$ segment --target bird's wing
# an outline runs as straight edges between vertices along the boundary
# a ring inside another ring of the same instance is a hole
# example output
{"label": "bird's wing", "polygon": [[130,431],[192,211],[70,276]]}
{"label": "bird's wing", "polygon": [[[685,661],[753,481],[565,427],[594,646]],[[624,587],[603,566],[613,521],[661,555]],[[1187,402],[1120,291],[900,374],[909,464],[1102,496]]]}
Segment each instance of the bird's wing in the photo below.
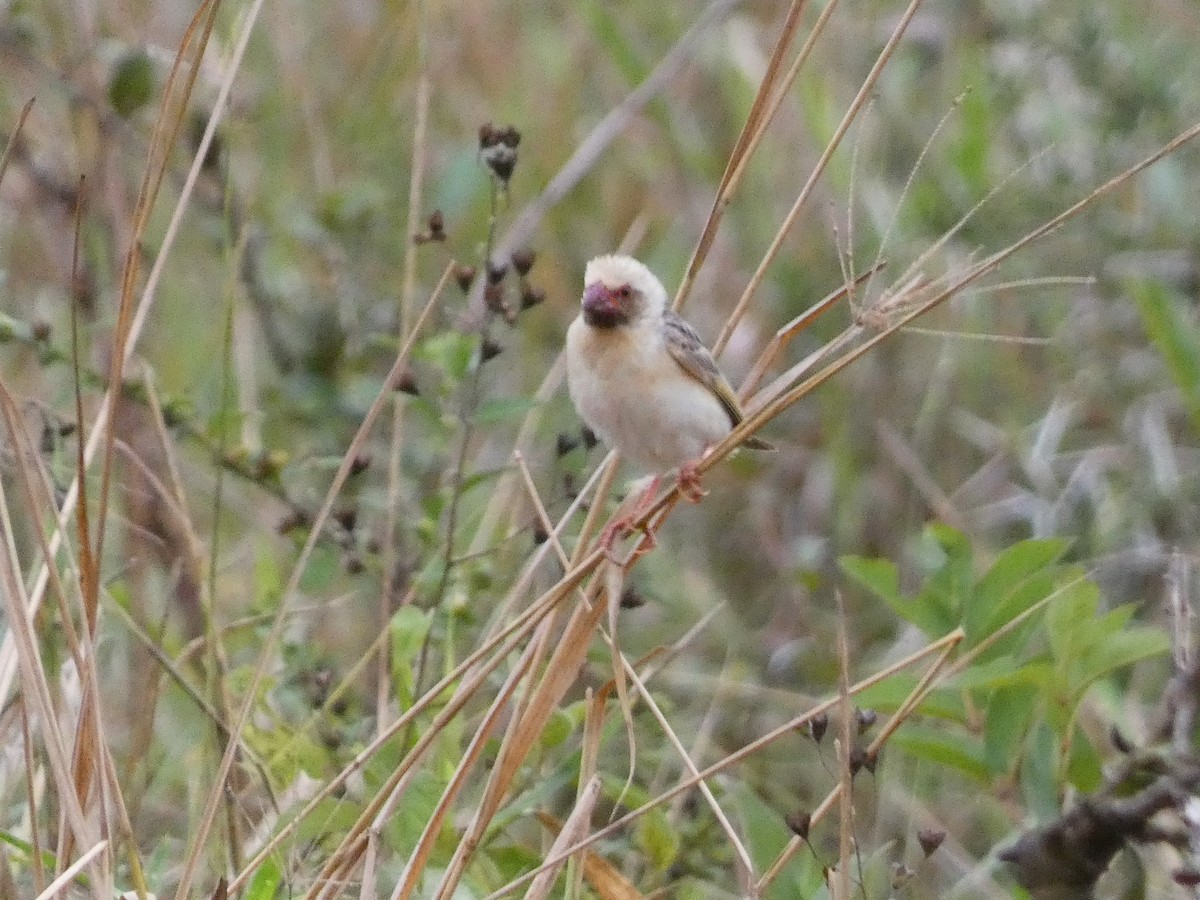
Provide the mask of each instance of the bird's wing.
{"label": "bird's wing", "polygon": [[[694,329],[674,312],[666,311],[663,317],[663,329],[665,344],[671,356],[688,375],[708,388],[725,410],[733,427],[741,422],[744,416],[735,393],[721,372],[711,354]],[[773,449],[770,444],[755,437],[750,437],[744,442],[744,446],[756,449]]]}

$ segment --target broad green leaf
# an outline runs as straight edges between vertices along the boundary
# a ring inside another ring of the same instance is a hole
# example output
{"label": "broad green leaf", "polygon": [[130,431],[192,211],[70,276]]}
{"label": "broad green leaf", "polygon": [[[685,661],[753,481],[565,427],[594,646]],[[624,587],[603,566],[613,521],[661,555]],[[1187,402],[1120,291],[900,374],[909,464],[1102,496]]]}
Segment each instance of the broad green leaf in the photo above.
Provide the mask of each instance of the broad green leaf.
{"label": "broad green leaf", "polygon": [[1179,390],[1182,399],[1192,418],[1193,427],[1200,431],[1200,332],[1187,304],[1182,297],[1168,290],[1162,283],[1152,280],[1129,282],[1127,287],[1139,311],[1146,333],[1164,360],[1172,378]]}
{"label": "broad green leaf", "polygon": [[282,869],[274,856],[269,856],[264,860],[255,873],[246,891],[245,900],[274,900],[282,880]]}
{"label": "broad green leaf", "polygon": [[990,775],[980,741],[962,733],[945,729],[938,730],[921,726],[909,725],[900,729],[892,739],[891,745],[914,757],[940,765],[956,769],[981,782],[988,783]]}
{"label": "broad green leaf", "polygon": [[904,597],[899,591],[897,570],[892,562],[884,560],[876,560],[855,556],[845,556],[839,562],[844,572],[851,578],[875,594],[886,603],[896,615],[915,625],[930,637],[940,637],[957,625],[954,616],[942,606],[936,597]]}
{"label": "broad green leaf", "polygon": [[892,562],[882,559],[874,559],[852,555],[839,558],[840,568],[854,580],[893,606],[904,598],[900,595],[898,570]]}
{"label": "broad green leaf", "polygon": [[1170,639],[1162,630],[1149,626],[1130,627],[1109,636],[1105,640],[1086,649],[1073,668],[1080,682],[1079,686],[1083,687],[1098,679],[1141,660],[1169,652],[1171,646]]}
{"label": "broad green leaf", "polygon": [[[882,713],[894,713],[908,697],[918,681],[918,677],[910,673],[900,673],[857,694],[853,700],[858,706],[875,710]],[[933,689],[917,709],[920,715],[961,723],[967,720],[960,690],[949,688]]]}
{"label": "broad green leaf", "polygon": [[654,808],[639,819],[635,830],[634,843],[645,856],[650,866],[655,870],[661,872],[669,868],[676,860],[680,847],[680,838],[678,833],[668,820],[665,811],[661,808]]}
{"label": "broad green leaf", "polygon": [[1020,773],[1021,791],[1027,805],[1041,822],[1057,816],[1060,807],[1058,787],[1058,740],[1055,731],[1044,721],[1039,721],[1031,729],[1025,742],[1025,751]]}
{"label": "broad green leaf", "polygon": [[984,757],[993,775],[999,776],[1015,771],[1019,760],[1019,749],[1031,719],[1037,707],[1036,700],[1037,692],[1031,688],[1023,685],[1004,687],[994,691],[987,701],[984,731]]}
{"label": "broad green leaf", "polygon": [[1070,660],[1075,647],[1086,642],[1083,633],[1086,623],[1094,621],[1099,602],[1099,590],[1092,582],[1081,581],[1064,587],[1049,605],[1045,616],[1046,632],[1053,657],[1060,667]]}
{"label": "broad green leaf", "polygon": [[534,408],[539,405],[537,401],[530,397],[512,397],[491,399],[481,404],[474,417],[477,424],[484,425],[490,425],[508,420],[521,418]]}
{"label": "broad green leaf", "polygon": [[146,51],[142,47],[127,52],[115,64],[108,86],[109,101],[114,111],[123,118],[128,118],[151,101],[155,88],[153,65]]}
{"label": "broad green leaf", "polygon": [[969,642],[975,643],[1044,598],[1054,586],[1053,564],[1064,554],[1070,542],[1059,540],[1028,540],[1019,543],[1005,550],[991,567],[978,581],[964,610],[963,623]]}

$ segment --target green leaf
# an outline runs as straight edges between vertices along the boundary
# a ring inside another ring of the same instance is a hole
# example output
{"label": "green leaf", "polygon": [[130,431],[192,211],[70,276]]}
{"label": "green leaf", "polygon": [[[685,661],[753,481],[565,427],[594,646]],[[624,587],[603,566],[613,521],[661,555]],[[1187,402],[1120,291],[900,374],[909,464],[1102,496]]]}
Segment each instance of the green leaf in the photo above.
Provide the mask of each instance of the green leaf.
{"label": "green leaf", "polygon": [[1149,626],[1138,626],[1114,634],[1088,648],[1077,662],[1074,670],[1078,675],[1081,687],[1109,674],[1144,659],[1170,652],[1171,642],[1167,635],[1159,629]]}
{"label": "green leaf", "polygon": [[484,425],[490,425],[512,419],[519,419],[539,405],[538,401],[529,397],[516,397],[514,398],[498,398],[486,401],[480,405],[474,417],[477,424]]}
{"label": "green leaf", "polygon": [[1035,724],[1028,735],[1020,775],[1020,785],[1026,803],[1040,821],[1047,821],[1059,813],[1057,739],[1054,731],[1044,720]]}
{"label": "green leaf", "polygon": [[676,861],[680,847],[679,834],[670,824],[663,809],[655,808],[639,819],[635,832],[634,839],[635,844],[645,856],[652,869],[660,872],[665,871]]}
{"label": "green leaf", "polygon": [[1200,334],[1183,298],[1168,289],[1158,281],[1146,280],[1128,283],[1127,287],[1140,313],[1144,329],[1164,360],[1171,375],[1191,416],[1194,428],[1200,431]]}
{"label": "green leaf", "polygon": [[886,559],[873,559],[852,555],[839,558],[839,564],[844,573],[891,605],[896,604],[903,599],[899,589],[899,579],[897,567]]}
{"label": "green leaf", "polygon": [[392,648],[392,671],[400,702],[406,704],[411,701],[415,682],[414,668],[416,659],[425,641],[431,627],[433,612],[421,610],[411,605],[406,605],[397,610],[390,622]]}
{"label": "green leaf", "polygon": [[985,784],[991,779],[981,743],[968,735],[949,731],[910,725],[901,729],[892,739],[892,745],[914,757],[955,769]]}
{"label": "green leaf", "polygon": [[978,580],[964,611],[963,625],[969,639],[973,644],[1024,611],[1046,596],[1053,587],[1053,572],[1048,570],[1068,550],[1069,540],[1025,540],[1004,550],[986,573]]}
{"label": "green leaf", "polygon": [[115,64],[108,86],[108,96],[110,104],[116,113],[123,118],[128,118],[151,101],[155,88],[153,67],[149,57],[143,48],[136,48],[125,53]]}
{"label": "green leaf", "polygon": [[[899,673],[857,694],[854,701],[861,707],[872,709],[882,713],[894,713],[911,693],[918,681],[918,677],[910,673]],[[930,692],[923,702],[916,709],[921,716],[930,717],[961,723],[967,721],[961,690],[949,688],[937,688]]]}
{"label": "green leaf", "polygon": [[842,569],[852,579],[882,599],[896,615],[915,625],[931,637],[939,637],[952,629],[956,623],[954,616],[943,605],[938,596],[904,597],[899,590],[899,580],[895,565],[889,561],[871,559],[855,556],[846,556],[839,560]]}
{"label": "green leaf", "polygon": [[448,330],[434,335],[421,344],[417,355],[441,368],[447,375],[456,380],[461,379],[466,373],[474,351],[476,341],[473,336],[460,332]]}
{"label": "green leaf", "polygon": [[258,868],[246,891],[245,900],[272,900],[276,895],[282,880],[282,869],[274,856],[268,856]]}
{"label": "green leaf", "polygon": [[1019,759],[1019,749],[1037,705],[1035,701],[1038,692],[1027,686],[1008,686],[994,691],[987,703],[984,730],[984,757],[993,775],[1002,775],[1016,770]]}
{"label": "green leaf", "polygon": [[1048,605],[1045,619],[1046,631],[1052,655],[1061,668],[1071,659],[1075,647],[1088,642],[1085,632],[1087,623],[1094,621],[1099,602],[1099,590],[1094,583],[1082,581],[1064,587],[1056,598]]}

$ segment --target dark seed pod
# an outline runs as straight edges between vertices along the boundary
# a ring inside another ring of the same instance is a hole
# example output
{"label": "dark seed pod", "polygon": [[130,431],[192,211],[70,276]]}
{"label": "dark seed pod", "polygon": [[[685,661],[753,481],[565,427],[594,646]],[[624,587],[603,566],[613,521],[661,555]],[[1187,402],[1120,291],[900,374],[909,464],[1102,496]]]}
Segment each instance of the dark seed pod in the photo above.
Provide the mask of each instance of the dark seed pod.
{"label": "dark seed pod", "polygon": [[525,285],[522,291],[521,298],[521,310],[527,310],[539,305],[545,301],[546,297],[544,290],[529,285]]}
{"label": "dark seed pod", "polygon": [[808,733],[815,743],[820,744],[828,728],[829,720],[827,713],[820,713],[812,718],[808,724]]}
{"label": "dark seed pod", "polygon": [[35,320],[31,325],[31,333],[35,341],[42,342],[49,340],[51,333],[51,327],[49,323],[43,320]]}
{"label": "dark seed pod", "polygon": [[877,720],[877,714],[874,710],[857,708],[855,710],[855,724],[859,735],[863,734],[873,726]]}
{"label": "dark seed pod", "polygon": [[356,575],[362,573],[365,568],[364,564],[360,556],[356,553],[348,552],[343,557],[342,563],[344,571],[350,575]]}
{"label": "dark seed pod", "polygon": [[468,293],[475,279],[476,274],[476,270],[473,266],[461,265],[456,265],[454,271],[453,276],[459,288],[464,294]]}
{"label": "dark seed pod", "polygon": [[444,217],[441,209],[435,209],[430,215],[428,221],[428,227],[431,240],[441,241],[445,239],[444,226]]}
{"label": "dark seed pod", "polygon": [[485,362],[496,357],[503,351],[503,347],[497,342],[489,338],[483,341],[480,348],[481,362]]}
{"label": "dark seed pod", "polygon": [[646,601],[644,597],[639,590],[632,586],[626,586],[623,591],[620,598],[619,605],[621,609],[636,609],[645,605]]}
{"label": "dark seed pod", "polygon": [[567,434],[563,433],[559,433],[556,438],[556,456],[561,457],[566,455],[579,446],[579,441]]}
{"label": "dark seed pod", "polygon": [[546,542],[549,536],[543,525],[539,522],[533,526],[533,537],[534,545],[538,546]]}
{"label": "dark seed pod", "polygon": [[785,823],[792,832],[803,840],[807,841],[811,826],[811,814],[802,810],[798,810],[787,814],[785,817]]}
{"label": "dark seed pod", "polygon": [[355,457],[351,464],[349,475],[352,477],[362,473],[369,468],[372,461],[372,456],[368,453],[362,453]]}
{"label": "dark seed pod", "polygon": [[536,253],[532,250],[528,248],[521,248],[511,254],[511,262],[518,275],[524,277],[532,268],[536,259]]}
{"label": "dark seed pod", "polygon": [[581,440],[585,448],[589,450],[596,446],[598,442],[597,435],[586,425],[581,428]]}
{"label": "dark seed pod", "polygon": [[358,514],[357,509],[353,507],[347,507],[333,512],[333,518],[348,532],[353,532],[356,526]]}
{"label": "dark seed pod", "polygon": [[479,145],[481,149],[486,149],[494,145],[499,142],[499,133],[489,121],[480,126],[478,131],[479,141]]}
{"label": "dark seed pod", "polygon": [[486,273],[489,284],[498,284],[503,281],[508,271],[508,265],[505,263],[500,263],[490,260],[486,264]]}
{"label": "dark seed pod", "polygon": [[946,838],[946,832],[934,829],[923,829],[918,832],[917,838],[925,857],[929,857],[939,848]]}
{"label": "dark seed pod", "polygon": [[410,369],[406,369],[397,374],[392,386],[393,390],[413,396],[419,396],[419,391],[414,374]]}

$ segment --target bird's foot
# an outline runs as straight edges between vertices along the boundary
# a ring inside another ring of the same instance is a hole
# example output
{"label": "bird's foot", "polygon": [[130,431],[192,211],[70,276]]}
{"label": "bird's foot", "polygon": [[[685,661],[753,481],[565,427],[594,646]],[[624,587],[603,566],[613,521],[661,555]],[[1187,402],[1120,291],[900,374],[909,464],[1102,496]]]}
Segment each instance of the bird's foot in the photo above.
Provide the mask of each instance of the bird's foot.
{"label": "bird's foot", "polygon": [[690,502],[697,503],[709,492],[700,485],[700,475],[698,471],[696,462],[687,462],[680,467],[678,478],[678,487],[681,495]]}
{"label": "bird's foot", "polygon": [[645,539],[633,554],[635,558],[657,547],[657,539],[650,524],[635,526],[636,522],[651,508],[660,483],[660,478],[655,476],[638,497],[632,509],[626,513],[615,516],[604,528],[599,539],[599,547],[612,562],[619,562],[614,553],[614,544],[639,529],[645,535]]}

